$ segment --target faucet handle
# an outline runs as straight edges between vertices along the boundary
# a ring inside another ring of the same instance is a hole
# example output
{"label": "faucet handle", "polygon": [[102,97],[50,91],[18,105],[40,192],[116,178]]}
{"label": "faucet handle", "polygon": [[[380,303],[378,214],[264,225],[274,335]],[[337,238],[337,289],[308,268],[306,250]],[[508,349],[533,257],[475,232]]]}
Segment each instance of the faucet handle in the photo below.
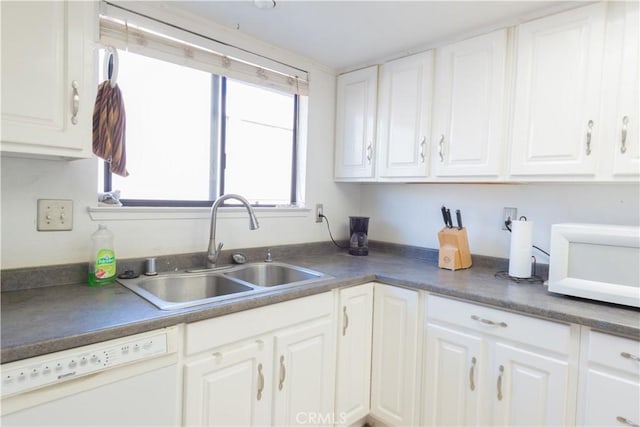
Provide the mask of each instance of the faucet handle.
{"label": "faucet handle", "polygon": [[269,263],[273,261],[271,252],[271,248],[270,247],[267,251],[267,253],[264,262],[265,262]]}

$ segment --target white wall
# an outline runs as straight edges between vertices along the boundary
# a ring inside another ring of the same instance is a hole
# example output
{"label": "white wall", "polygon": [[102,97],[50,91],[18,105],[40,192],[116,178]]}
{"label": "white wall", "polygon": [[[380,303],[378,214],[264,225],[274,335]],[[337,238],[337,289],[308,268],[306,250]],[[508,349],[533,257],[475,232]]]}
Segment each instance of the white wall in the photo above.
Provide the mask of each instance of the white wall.
{"label": "white wall", "polygon": [[[97,201],[98,159],[70,161],[21,159],[2,157],[1,162],[1,269],[88,261],[90,236],[100,222],[104,222],[116,234],[116,255],[123,258],[205,251],[208,243],[209,221],[205,213],[198,219],[181,219],[165,220],[157,219],[93,221],[87,211],[87,207],[96,207]],[[357,211],[359,204],[359,189],[354,185],[333,183],[333,150],[335,79],[333,74],[316,69],[311,75],[308,133],[306,189],[307,207],[323,202],[325,212],[331,220],[334,237],[347,238],[347,217]],[[217,240],[225,243],[225,248],[254,247],[329,240],[326,225],[315,223],[312,211],[302,216],[276,217],[272,214],[258,215],[262,227],[255,231],[249,231],[246,213],[241,212],[231,217],[225,215],[218,221]],[[36,231],[36,205],[39,198],[73,199],[74,205],[73,231],[41,232]]]}
{"label": "white wall", "polygon": [[[468,230],[471,253],[507,258],[509,254],[510,236],[508,231],[501,230],[502,207],[518,207],[518,216],[524,215],[534,223],[534,244],[548,251],[551,223],[576,222],[640,225],[640,193],[638,184],[553,184],[533,183],[529,184],[374,184],[362,186],[362,203],[360,213],[365,216],[370,216],[369,231],[370,239],[438,249],[437,233],[443,226],[440,208],[444,203],[452,212],[461,208],[464,225]],[[541,253],[533,251],[540,261],[545,263],[549,260]]]}
{"label": "white wall", "polygon": [[[208,243],[209,221],[206,212],[196,215],[196,219],[125,219],[121,216],[108,220],[94,220],[87,211],[87,207],[96,207],[97,201],[98,159],[72,161],[23,159],[3,157],[0,161],[1,173],[1,244],[0,269],[60,264],[88,261],[91,236],[99,222],[106,223],[116,236],[116,255],[125,258],[205,251]],[[310,76],[307,153],[307,173],[305,182],[306,206],[312,207],[317,203],[323,203],[325,212],[331,220],[332,230],[336,238],[347,238],[347,217],[357,211],[359,204],[359,187],[346,184],[333,183],[333,156],[335,89],[335,72],[291,53],[224,29],[219,29],[219,39],[307,70]],[[315,223],[312,210],[304,214],[293,216],[262,215],[258,212],[261,228],[249,232],[246,212],[222,216],[217,226],[217,240],[225,243],[225,248],[254,247],[329,240],[325,224]],[[39,198],[73,199],[74,205],[73,231],[41,232],[36,231],[36,205]],[[198,22],[199,28],[210,32],[218,30],[215,26]],[[142,7],[152,3],[138,3]]]}

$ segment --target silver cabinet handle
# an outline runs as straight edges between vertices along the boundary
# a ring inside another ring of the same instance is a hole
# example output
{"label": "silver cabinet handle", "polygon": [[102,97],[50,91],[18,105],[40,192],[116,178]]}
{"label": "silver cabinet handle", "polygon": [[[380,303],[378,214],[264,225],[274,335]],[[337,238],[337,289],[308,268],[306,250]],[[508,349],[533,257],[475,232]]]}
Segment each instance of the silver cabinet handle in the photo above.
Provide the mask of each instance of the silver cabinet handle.
{"label": "silver cabinet handle", "polygon": [[508,325],[504,322],[496,322],[488,319],[482,318],[476,315],[472,315],[470,319],[492,326],[507,327]]}
{"label": "silver cabinet handle", "polygon": [[469,374],[470,390],[473,391],[475,390],[475,380],[474,382],[475,373],[474,373],[477,360],[476,357],[472,357],[471,364],[471,366]]}
{"label": "silver cabinet handle", "polygon": [[78,117],[80,99],[79,92],[79,84],[75,79],[72,83],[73,94],[72,99],[72,112],[71,123],[75,126],[78,122]]}
{"label": "silver cabinet handle", "polygon": [[444,163],[444,151],[443,149],[445,137],[444,134],[442,134],[439,140],[439,155],[441,164],[443,161]]}
{"label": "silver cabinet handle", "polygon": [[619,423],[630,426],[635,427],[640,427],[639,425],[621,416],[617,416],[616,419]]}
{"label": "silver cabinet handle", "polygon": [[629,122],[629,120],[628,116],[624,116],[622,120],[621,141],[620,151],[623,155],[626,152],[627,148],[626,149],[627,130],[627,126]]}
{"label": "silver cabinet handle", "polygon": [[366,157],[368,164],[371,164],[372,158],[372,144],[370,141],[366,149],[367,153]]}
{"label": "silver cabinet handle", "polygon": [[504,366],[500,365],[499,369],[499,373],[497,381],[497,397],[499,401],[501,401],[503,397],[502,388],[502,382],[504,371]]}
{"label": "silver cabinet handle", "polygon": [[263,366],[261,363],[258,366],[258,381],[257,400],[261,400],[263,389],[264,391],[264,376],[262,372]]}
{"label": "silver cabinet handle", "polygon": [[345,306],[343,306],[343,322],[342,335],[345,336],[346,334],[347,329],[349,325],[349,318],[347,312],[347,307]]}
{"label": "silver cabinet handle", "polygon": [[622,357],[628,359],[634,360],[640,362],[640,357],[626,352],[621,352],[620,355]]}
{"label": "silver cabinet handle", "polygon": [[280,369],[279,384],[278,386],[279,390],[282,390],[286,376],[286,369],[284,363],[284,357],[285,356],[281,355],[280,360]]}
{"label": "silver cabinet handle", "polygon": [[420,162],[423,163],[425,162],[425,154],[426,138],[427,137],[423,136],[420,143]]}
{"label": "silver cabinet handle", "polygon": [[586,140],[586,154],[588,157],[591,153],[591,146],[592,132],[594,124],[593,120],[589,120],[588,123],[587,127]]}

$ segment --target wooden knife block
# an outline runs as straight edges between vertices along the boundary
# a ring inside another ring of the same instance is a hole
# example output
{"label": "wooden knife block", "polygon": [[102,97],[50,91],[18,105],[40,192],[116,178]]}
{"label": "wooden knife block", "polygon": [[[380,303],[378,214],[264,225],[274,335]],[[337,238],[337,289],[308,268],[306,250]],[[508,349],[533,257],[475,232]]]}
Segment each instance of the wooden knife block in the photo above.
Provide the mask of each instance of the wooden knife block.
{"label": "wooden knife block", "polygon": [[444,269],[455,270],[469,268],[472,264],[467,235],[466,228],[461,229],[453,228],[444,228],[438,232],[439,248],[439,267]]}

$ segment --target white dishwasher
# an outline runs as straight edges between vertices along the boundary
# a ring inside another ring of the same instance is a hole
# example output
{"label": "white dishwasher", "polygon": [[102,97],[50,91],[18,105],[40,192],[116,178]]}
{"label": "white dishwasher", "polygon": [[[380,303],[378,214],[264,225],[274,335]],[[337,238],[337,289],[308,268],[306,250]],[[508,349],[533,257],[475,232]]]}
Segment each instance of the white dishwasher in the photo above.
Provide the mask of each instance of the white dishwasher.
{"label": "white dishwasher", "polygon": [[180,426],[180,407],[181,391],[177,360],[178,327],[171,327],[9,363],[0,366],[2,378],[0,426],[18,426]]}

